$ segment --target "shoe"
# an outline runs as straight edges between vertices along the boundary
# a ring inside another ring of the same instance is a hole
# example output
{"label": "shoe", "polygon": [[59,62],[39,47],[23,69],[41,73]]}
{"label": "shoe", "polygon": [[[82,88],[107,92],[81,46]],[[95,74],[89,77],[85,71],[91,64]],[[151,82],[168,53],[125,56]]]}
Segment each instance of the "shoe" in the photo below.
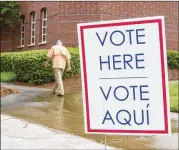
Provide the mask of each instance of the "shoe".
{"label": "shoe", "polygon": [[62,94],[58,93],[57,96],[64,96],[64,94]]}

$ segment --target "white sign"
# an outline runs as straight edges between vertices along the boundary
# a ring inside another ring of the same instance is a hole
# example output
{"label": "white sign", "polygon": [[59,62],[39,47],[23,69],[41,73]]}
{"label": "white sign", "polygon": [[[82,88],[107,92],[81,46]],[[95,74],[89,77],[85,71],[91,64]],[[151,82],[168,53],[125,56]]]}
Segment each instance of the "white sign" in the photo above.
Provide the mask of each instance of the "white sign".
{"label": "white sign", "polygon": [[168,81],[167,62],[165,36],[164,17],[158,16],[160,17],[152,17],[110,21],[105,21],[93,23],[84,23],[78,24],[78,35],[80,51],[81,69],[82,82],[85,124],[85,129],[86,133],[110,134],[145,135],[170,134],[171,132],[168,87]]}

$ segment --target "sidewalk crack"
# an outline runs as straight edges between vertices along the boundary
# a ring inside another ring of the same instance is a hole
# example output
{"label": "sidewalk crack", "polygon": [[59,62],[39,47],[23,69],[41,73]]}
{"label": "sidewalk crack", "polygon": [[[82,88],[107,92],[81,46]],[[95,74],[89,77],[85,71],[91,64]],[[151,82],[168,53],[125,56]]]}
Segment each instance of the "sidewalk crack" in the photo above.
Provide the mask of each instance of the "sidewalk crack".
{"label": "sidewalk crack", "polygon": [[28,123],[27,122],[23,128],[27,128],[28,125],[29,125],[29,121]]}

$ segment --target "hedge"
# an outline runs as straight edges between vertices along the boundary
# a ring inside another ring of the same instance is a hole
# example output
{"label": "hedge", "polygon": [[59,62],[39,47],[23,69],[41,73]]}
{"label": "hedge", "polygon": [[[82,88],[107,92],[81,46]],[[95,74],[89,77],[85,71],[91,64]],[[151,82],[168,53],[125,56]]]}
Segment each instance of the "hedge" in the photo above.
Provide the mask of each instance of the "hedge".
{"label": "hedge", "polygon": [[[52,66],[51,62],[50,65],[46,68],[42,67],[42,66],[46,60],[46,58],[47,50],[30,50],[32,51],[16,52],[7,52],[1,53],[1,60],[0,58],[1,66],[1,71],[8,72],[15,72],[17,81],[27,82],[33,84],[42,84],[47,83],[54,80],[54,78],[52,70]],[[72,56],[72,60],[71,58],[72,64],[72,68],[71,72],[67,73],[65,71],[63,78],[68,78],[73,76],[74,75],[80,74],[80,68],[79,53],[79,49],[77,48],[68,48]],[[171,69],[179,69],[179,56],[177,51],[168,51],[167,54],[168,64],[168,68]]]}
{"label": "hedge", "polygon": [[179,52],[177,51],[168,51],[167,54],[168,68],[171,69],[179,69]]}
{"label": "hedge", "polygon": [[[44,84],[54,80],[54,78],[52,68],[52,64],[51,62],[47,68],[41,66],[45,63],[46,59],[47,51],[49,50],[30,50],[32,51],[16,52],[7,52],[1,53],[1,60],[0,58],[1,66],[1,72],[15,72],[17,81],[27,82],[31,84]],[[80,64],[78,50],[77,48],[68,48],[72,57],[71,62],[72,60],[71,67],[71,71],[68,73],[64,73],[63,79],[64,78],[68,78],[74,75],[76,75],[80,73]]]}
{"label": "hedge", "polygon": [[1,72],[1,82],[11,82],[9,81],[13,82],[11,81],[16,81],[16,74],[13,72]]}

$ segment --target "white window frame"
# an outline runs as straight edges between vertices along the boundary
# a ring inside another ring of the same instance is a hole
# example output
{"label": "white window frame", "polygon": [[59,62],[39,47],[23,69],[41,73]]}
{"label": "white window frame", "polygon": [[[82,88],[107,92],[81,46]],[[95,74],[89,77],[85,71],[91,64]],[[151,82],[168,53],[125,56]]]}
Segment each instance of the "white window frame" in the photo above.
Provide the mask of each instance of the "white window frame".
{"label": "white window frame", "polygon": [[[32,14],[31,12],[31,45],[35,45],[35,25],[36,15],[34,11]],[[34,43],[32,39],[34,38]],[[34,29],[33,27],[34,24]],[[34,31],[34,36],[33,34]],[[34,21],[33,19],[34,17]]]}
{"label": "white window frame", "polygon": [[[21,47],[24,47],[25,45],[25,16],[22,16],[21,18],[21,38],[20,39]],[[23,33],[24,35],[24,37],[22,37]],[[24,32],[23,30],[24,27]],[[22,43],[23,43],[23,44],[22,45]]]}
{"label": "white window frame", "polygon": [[[42,33],[42,43],[46,43],[47,41],[47,9],[43,9],[42,12],[42,25],[41,29]],[[46,21],[46,26],[44,25],[44,21]],[[43,29],[45,29],[45,33],[43,33]],[[45,36],[45,40],[44,41],[43,36]],[[46,19],[45,16],[45,12],[46,14]]]}

